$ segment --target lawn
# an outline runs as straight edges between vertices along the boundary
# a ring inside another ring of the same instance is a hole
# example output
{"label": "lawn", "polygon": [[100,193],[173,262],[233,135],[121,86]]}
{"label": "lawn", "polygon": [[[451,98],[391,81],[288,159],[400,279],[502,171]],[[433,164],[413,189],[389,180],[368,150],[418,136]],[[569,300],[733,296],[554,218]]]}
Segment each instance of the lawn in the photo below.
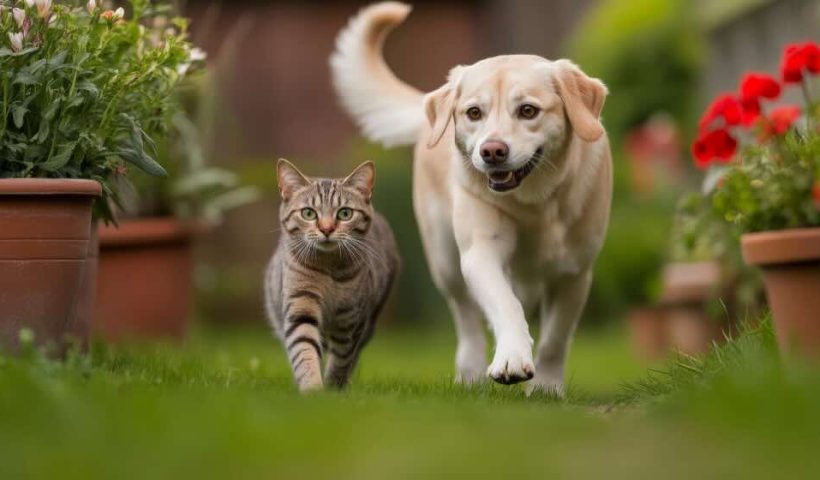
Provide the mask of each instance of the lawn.
{"label": "lawn", "polygon": [[379,479],[448,477],[475,478],[810,478],[820,472],[820,374],[797,365],[783,368],[775,355],[770,329],[765,325],[703,358],[670,360],[652,374],[630,357],[626,336],[618,330],[580,334],[572,353],[570,394],[564,401],[541,396],[525,397],[519,388],[488,385],[470,388],[452,385],[452,334],[448,332],[403,333],[386,331],[377,336],[365,354],[353,386],[346,393],[324,393],[303,397],[294,392],[282,351],[263,331],[197,332],[184,347],[150,346],[111,349],[96,347],[91,358],[73,358],[63,364],[45,361],[31,351],[26,359],[0,359],[0,478],[290,478]]}

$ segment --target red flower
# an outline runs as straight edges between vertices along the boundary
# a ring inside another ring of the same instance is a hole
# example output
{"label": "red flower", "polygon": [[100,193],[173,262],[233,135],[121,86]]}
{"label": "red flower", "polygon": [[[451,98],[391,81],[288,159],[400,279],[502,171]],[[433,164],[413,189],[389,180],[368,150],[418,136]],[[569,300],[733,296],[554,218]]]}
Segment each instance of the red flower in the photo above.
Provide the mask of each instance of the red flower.
{"label": "red flower", "polygon": [[814,42],[808,42],[804,44],[792,44],[787,46],[785,50],[781,66],[781,70],[784,82],[791,83],[798,83],[802,81],[804,72],[820,73],[820,48]]}
{"label": "red flower", "polygon": [[781,88],[776,79],[764,73],[753,72],[745,75],[742,80],[740,86],[741,99],[760,99],[758,98],[774,99],[778,98],[781,92]]}
{"label": "red flower", "polygon": [[814,202],[815,205],[818,210],[820,210],[820,181],[816,181],[813,185],[812,190],[812,195]]}
{"label": "red flower", "polygon": [[721,128],[700,135],[693,144],[692,151],[696,161],[696,165],[700,168],[707,168],[715,159],[720,163],[728,163],[734,155],[737,149],[737,142],[729,133],[726,129]]}
{"label": "red flower", "polygon": [[787,106],[789,105],[776,108],[770,112],[767,124],[767,130],[770,134],[783,135],[790,129],[793,124],[801,115],[801,109],[797,106]]}
{"label": "red flower", "polygon": [[708,108],[701,119],[699,124],[701,131],[708,129],[713,122],[719,118],[723,118],[724,122],[724,126],[734,126],[741,123],[742,115],[741,106],[737,98],[730,94],[722,94],[716,98]]}
{"label": "red flower", "polygon": [[742,98],[740,102],[741,110],[741,124],[747,127],[752,125],[761,116],[761,107],[759,99],[751,96],[747,98]]}

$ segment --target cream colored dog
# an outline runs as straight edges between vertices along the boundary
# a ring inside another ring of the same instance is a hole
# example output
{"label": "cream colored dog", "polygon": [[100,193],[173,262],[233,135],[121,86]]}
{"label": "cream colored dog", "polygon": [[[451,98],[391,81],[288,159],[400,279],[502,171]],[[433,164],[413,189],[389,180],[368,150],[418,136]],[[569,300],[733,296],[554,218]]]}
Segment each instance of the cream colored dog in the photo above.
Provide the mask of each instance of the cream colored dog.
{"label": "cream colored dog", "polygon": [[[500,56],[453,68],[444,87],[425,95],[398,80],[385,65],[380,51],[387,32],[405,19],[411,7],[389,1],[364,8],[339,35],[331,64],[335,85],[341,101],[369,138],[387,145],[416,144],[414,170],[414,208],[434,282],[447,299],[455,321],[458,338],[456,365],[458,381],[474,382],[486,374],[499,383],[511,384],[532,379],[529,387],[562,392],[565,361],[574,330],[588,296],[594,261],[605,239],[611,198],[611,159],[608,141],[599,118],[608,91],[600,81],[590,78],[568,60],[551,61],[532,55]],[[496,339],[495,355],[487,368],[482,317],[487,319]],[[535,363],[526,315],[540,315],[541,330]]]}

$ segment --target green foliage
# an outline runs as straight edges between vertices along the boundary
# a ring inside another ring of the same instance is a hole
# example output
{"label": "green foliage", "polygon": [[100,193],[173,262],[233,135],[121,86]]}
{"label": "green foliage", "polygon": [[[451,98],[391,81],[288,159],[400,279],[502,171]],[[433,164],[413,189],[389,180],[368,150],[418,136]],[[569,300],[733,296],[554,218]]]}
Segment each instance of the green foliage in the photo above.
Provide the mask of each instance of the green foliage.
{"label": "green foliage", "polygon": [[243,185],[238,175],[232,171],[211,165],[208,155],[213,149],[207,140],[216,137],[210,128],[217,109],[215,89],[207,72],[201,71],[193,75],[189,74],[176,90],[175,95],[182,107],[173,115],[168,133],[158,144],[157,159],[167,166],[168,176],[160,178],[136,172],[129,178],[134,188],[133,195],[125,195],[124,214],[128,216],[156,216],[173,215],[182,219],[192,219],[211,224],[219,223],[226,212],[255,201],[259,198],[259,190],[254,187]]}
{"label": "green foliage", "polygon": [[820,226],[820,211],[812,193],[815,184],[820,177],[820,135],[792,130],[784,137],[776,137],[770,142],[748,149],[740,162],[727,169],[712,196],[712,206],[715,215],[730,224],[737,233],[744,233]]}
{"label": "green foliage", "polygon": [[661,288],[661,270],[666,258],[669,233],[673,217],[669,214],[673,207],[670,198],[658,198],[649,200],[628,197],[620,199],[613,204],[605,245],[596,263],[593,284],[587,306],[584,321],[600,322],[612,318],[613,314],[624,312],[628,307],[653,301],[658,298]]}
{"label": "green foliage", "polygon": [[739,333],[734,337],[727,336],[722,344],[714,343],[706,354],[699,356],[690,356],[681,354],[662,369],[652,371],[640,379],[626,384],[619,399],[621,403],[631,404],[655,401],[689,388],[701,388],[724,378],[728,375],[769,374],[778,375],[781,367],[770,315],[758,321],[742,323]]}
{"label": "green foliage", "polygon": [[604,0],[595,5],[579,27],[568,45],[568,53],[587,73],[603,80],[611,92],[605,108],[604,117],[607,129],[617,145],[628,131],[658,112],[667,112],[681,125],[689,124],[697,92],[698,79],[704,48],[701,34],[694,21],[690,2],[683,0]]}
{"label": "green foliage", "polygon": [[610,90],[603,113],[603,120],[611,140],[615,167],[613,208],[606,243],[598,261],[591,294],[585,316],[592,320],[606,319],[632,305],[657,299],[660,288],[660,273],[669,251],[669,233],[674,215],[674,190],[680,185],[670,185],[662,194],[644,197],[631,192],[630,169],[622,144],[628,133],[657,113],[670,114],[677,125],[689,125],[692,117],[692,107],[696,99],[699,75],[704,49],[701,33],[694,23],[690,2],[683,0],[602,0],[593,6],[568,43],[567,54],[589,74],[603,80]]}
{"label": "green foliage", "polygon": [[97,213],[105,219],[111,219],[109,200],[117,200],[115,178],[124,172],[126,163],[153,175],[164,175],[166,170],[155,160],[156,145],[153,139],[165,133],[171,116],[176,108],[171,94],[190,60],[190,46],[186,39],[186,24],[181,18],[162,28],[154,28],[153,19],[164,14],[166,7],[154,5],[145,0],[132,0],[130,18],[120,18],[120,13],[95,8],[89,12],[84,1],[67,1],[54,4],[50,10],[38,13],[38,7],[17,1],[16,7],[25,11],[26,19],[19,24],[12,14],[9,0],[0,0],[0,88],[3,94],[0,109],[0,177],[85,178],[96,180],[103,185],[103,199],[96,204]]}

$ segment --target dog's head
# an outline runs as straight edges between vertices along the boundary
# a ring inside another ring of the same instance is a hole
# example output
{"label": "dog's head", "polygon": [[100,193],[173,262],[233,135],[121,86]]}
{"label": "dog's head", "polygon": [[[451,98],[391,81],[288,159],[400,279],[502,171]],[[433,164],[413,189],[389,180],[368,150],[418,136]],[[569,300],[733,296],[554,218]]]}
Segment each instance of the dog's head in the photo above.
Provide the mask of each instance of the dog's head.
{"label": "dog's head", "polygon": [[603,83],[584,74],[578,67],[568,60],[549,61],[537,56],[514,55],[490,58],[469,66],[459,66],[451,70],[447,84],[425,96],[425,111],[432,128],[428,146],[435,146],[441,139],[451,121],[455,123],[455,142],[459,151],[477,173],[486,176],[489,190],[505,192],[516,190],[528,176],[537,170],[546,175],[561,168],[557,163],[573,135],[586,142],[595,142],[605,133],[599,119],[607,92]]}

